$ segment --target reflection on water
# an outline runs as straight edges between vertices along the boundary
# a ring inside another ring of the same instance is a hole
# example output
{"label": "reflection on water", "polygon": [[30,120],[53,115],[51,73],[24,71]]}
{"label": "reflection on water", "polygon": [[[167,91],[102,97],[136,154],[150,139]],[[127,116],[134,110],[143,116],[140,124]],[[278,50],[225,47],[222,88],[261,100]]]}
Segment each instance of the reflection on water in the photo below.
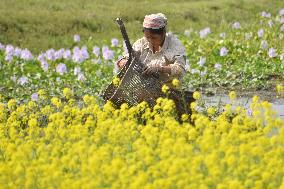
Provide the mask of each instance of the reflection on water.
{"label": "reflection on water", "polygon": [[[272,108],[283,120],[284,118],[284,98],[280,98],[271,100],[267,100],[267,99],[261,97],[260,99],[262,100],[266,100],[272,104]],[[216,105],[220,103],[220,104],[224,104],[231,103],[231,101],[228,96],[224,95],[217,95],[213,96],[204,96],[204,99],[207,104]],[[240,105],[247,108],[249,111],[250,109],[250,107],[249,106],[252,100],[252,98],[250,97],[240,97],[242,98],[237,98],[234,104],[234,106],[236,106]]]}

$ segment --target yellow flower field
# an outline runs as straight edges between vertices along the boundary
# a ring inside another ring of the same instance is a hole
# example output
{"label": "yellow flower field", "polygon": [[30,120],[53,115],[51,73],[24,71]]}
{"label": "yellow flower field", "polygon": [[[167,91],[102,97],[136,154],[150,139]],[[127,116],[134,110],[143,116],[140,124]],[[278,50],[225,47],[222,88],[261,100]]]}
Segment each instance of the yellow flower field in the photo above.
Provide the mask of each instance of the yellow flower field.
{"label": "yellow flower field", "polygon": [[[109,102],[101,109],[94,97],[88,95],[83,97],[84,104],[77,103],[72,97],[72,90],[64,89],[62,97],[48,98],[42,90],[39,101],[31,101],[25,104],[20,104],[15,100],[0,104],[0,188],[136,188],[219,188],[284,188],[284,150],[283,146],[284,136],[284,121],[276,116],[269,103],[261,101],[255,96],[251,105],[252,112],[249,116],[244,108],[227,105],[220,114],[216,115],[216,110],[210,106],[207,116],[194,111],[192,116],[182,115],[182,122],[176,121],[172,100],[159,98],[152,112],[145,102],[130,108],[124,103],[120,109],[115,109]],[[194,93],[197,97],[201,95]]]}

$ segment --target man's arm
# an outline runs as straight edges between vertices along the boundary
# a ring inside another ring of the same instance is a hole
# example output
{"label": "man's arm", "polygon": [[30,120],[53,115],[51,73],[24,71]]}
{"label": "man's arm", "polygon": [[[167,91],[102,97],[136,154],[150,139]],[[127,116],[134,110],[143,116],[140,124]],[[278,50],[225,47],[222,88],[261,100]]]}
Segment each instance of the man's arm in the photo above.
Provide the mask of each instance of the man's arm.
{"label": "man's arm", "polygon": [[[129,54],[128,53],[124,53],[122,58],[117,61],[116,63],[119,69],[122,69],[128,60],[129,56]],[[133,45],[133,50],[134,52],[132,53],[137,54],[141,54],[141,51],[142,39],[140,39],[136,41]]]}
{"label": "man's arm", "polygon": [[124,58],[119,59],[116,64],[117,64],[118,68],[121,69],[123,68],[127,61],[127,57],[122,57]]}

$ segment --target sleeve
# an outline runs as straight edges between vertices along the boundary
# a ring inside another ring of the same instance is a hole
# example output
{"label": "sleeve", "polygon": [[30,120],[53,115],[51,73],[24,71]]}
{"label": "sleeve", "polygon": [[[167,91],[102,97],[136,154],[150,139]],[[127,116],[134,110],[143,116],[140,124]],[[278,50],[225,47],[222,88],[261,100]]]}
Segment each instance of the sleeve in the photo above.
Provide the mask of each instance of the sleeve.
{"label": "sleeve", "polygon": [[171,71],[170,78],[178,78],[182,77],[185,73],[186,56],[185,49],[181,42],[175,37],[173,37],[171,42],[170,43],[167,53],[164,55],[172,62],[174,63],[170,64],[169,64]]}
{"label": "sleeve", "polygon": [[[142,46],[142,39],[140,39],[136,41],[132,46],[133,50],[137,52],[141,52]],[[124,45],[124,49],[123,58],[128,58],[129,56],[129,54],[125,44]]]}

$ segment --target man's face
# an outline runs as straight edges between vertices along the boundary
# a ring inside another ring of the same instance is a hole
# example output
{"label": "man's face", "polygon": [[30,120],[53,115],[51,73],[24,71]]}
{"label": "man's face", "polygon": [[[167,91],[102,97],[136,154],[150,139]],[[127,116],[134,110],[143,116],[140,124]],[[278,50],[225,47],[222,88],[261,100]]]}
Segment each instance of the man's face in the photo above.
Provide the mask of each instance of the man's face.
{"label": "man's face", "polygon": [[164,39],[164,34],[156,34],[151,32],[147,30],[144,31],[144,36],[147,40],[152,46],[157,47],[162,46]]}

